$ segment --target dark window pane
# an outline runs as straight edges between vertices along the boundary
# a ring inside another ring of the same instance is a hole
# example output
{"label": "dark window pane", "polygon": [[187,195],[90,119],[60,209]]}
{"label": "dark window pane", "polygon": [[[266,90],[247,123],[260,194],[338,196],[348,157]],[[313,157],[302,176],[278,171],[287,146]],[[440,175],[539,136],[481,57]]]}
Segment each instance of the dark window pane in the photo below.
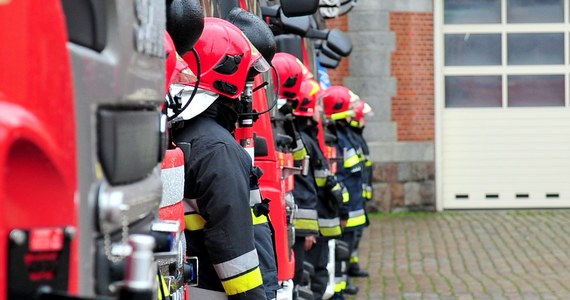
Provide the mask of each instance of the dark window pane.
{"label": "dark window pane", "polygon": [[502,107],[502,83],[501,76],[445,76],[445,99],[446,107]]}
{"label": "dark window pane", "polygon": [[501,23],[501,0],[444,0],[444,20],[445,24],[480,24]]}
{"label": "dark window pane", "polygon": [[564,106],[564,99],[565,95],[564,86],[564,75],[513,75],[508,77],[508,107],[521,107],[554,106]]}
{"label": "dark window pane", "polygon": [[564,37],[563,33],[536,33],[530,34],[524,33],[508,34],[507,38],[508,62],[509,65],[528,65],[551,64],[564,64]]}
{"label": "dark window pane", "polygon": [[560,23],[564,21],[564,0],[509,0],[507,7],[507,23]]}
{"label": "dark window pane", "polygon": [[501,65],[501,34],[445,34],[445,66],[464,66],[487,65]]}

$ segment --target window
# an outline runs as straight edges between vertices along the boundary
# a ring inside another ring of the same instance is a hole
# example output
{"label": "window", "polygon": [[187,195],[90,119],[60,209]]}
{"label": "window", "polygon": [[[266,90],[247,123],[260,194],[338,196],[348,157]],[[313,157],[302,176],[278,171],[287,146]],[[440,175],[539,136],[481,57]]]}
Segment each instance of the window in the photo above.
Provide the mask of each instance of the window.
{"label": "window", "polygon": [[564,64],[564,33],[513,33],[511,34],[507,34],[508,60],[508,65],[539,65]]}
{"label": "window", "polygon": [[508,77],[508,95],[509,93],[508,104],[509,107],[520,107],[553,106],[564,106],[564,75],[512,75]]}
{"label": "window", "polygon": [[564,22],[564,0],[509,0],[507,7],[507,23],[560,23]]}
{"label": "window", "polygon": [[445,108],[494,108],[515,109],[519,107],[567,107],[566,96],[570,82],[570,39],[570,24],[568,20],[570,13],[570,0],[443,0],[443,69]]}
{"label": "window", "polygon": [[445,99],[446,107],[502,107],[502,83],[501,76],[447,76],[445,79],[445,93],[446,97]]}
{"label": "window", "polygon": [[464,0],[446,0],[444,4],[444,20],[446,24],[475,24],[496,23],[500,23],[501,19],[501,4],[500,0],[472,0],[468,1]]}
{"label": "window", "polygon": [[445,35],[445,66],[464,66],[487,65],[501,65],[501,34],[468,34],[449,34]]}

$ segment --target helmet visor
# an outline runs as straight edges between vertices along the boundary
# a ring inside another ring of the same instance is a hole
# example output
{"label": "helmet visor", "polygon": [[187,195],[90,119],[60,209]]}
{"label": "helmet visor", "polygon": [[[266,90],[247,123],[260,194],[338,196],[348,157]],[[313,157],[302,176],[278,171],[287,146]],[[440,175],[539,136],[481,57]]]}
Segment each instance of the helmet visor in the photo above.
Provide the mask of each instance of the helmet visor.
{"label": "helmet visor", "polygon": [[[170,88],[170,94],[174,97],[178,97],[180,102],[180,107],[187,107],[179,115],[178,120],[174,120],[174,122],[181,120],[187,120],[191,119],[205,111],[219,96],[218,94],[205,90],[199,88],[193,99],[190,98],[194,89],[194,86],[189,86],[177,84],[173,84]],[[166,114],[170,117],[177,113],[169,107]]]}
{"label": "helmet visor", "polygon": [[187,85],[191,83],[196,82],[197,78],[195,75],[189,68],[185,61],[177,54],[177,62],[176,64],[174,73],[172,78],[171,81],[172,84],[180,84]]}
{"label": "helmet visor", "polygon": [[367,103],[365,101],[364,105],[363,114],[366,116],[374,116],[374,112],[372,110],[371,106]]}
{"label": "helmet visor", "polygon": [[269,64],[265,59],[264,57],[260,55],[258,59],[254,62],[252,67],[257,71],[261,73],[268,71],[270,69],[270,65]]}
{"label": "helmet visor", "polygon": [[269,64],[262,55],[256,47],[246,37],[251,49],[251,53],[252,59],[254,61],[251,67],[252,67],[257,71],[261,73],[268,71],[270,69],[270,65]]}

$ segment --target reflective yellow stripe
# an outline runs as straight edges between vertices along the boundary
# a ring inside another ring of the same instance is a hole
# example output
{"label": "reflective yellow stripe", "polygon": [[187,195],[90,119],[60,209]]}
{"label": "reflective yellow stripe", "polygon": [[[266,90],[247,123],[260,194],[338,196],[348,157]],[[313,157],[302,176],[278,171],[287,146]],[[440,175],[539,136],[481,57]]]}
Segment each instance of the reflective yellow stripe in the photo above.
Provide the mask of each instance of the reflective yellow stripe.
{"label": "reflective yellow stripe", "polygon": [[267,216],[263,215],[261,215],[258,217],[256,217],[253,211],[253,209],[251,209],[252,222],[254,226],[255,225],[266,223],[268,222]]}
{"label": "reflective yellow stripe", "polygon": [[219,277],[222,281],[226,280],[230,280],[248,272],[259,266],[258,252],[254,249],[253,249],[249,251],[232,259],[216,264],[214,264],[214,268]]}
{"label": "reflective yellow stripe", "polygon": [[296,230],[302,230],[313,231],[318,232],[319,228],[317,220],[305,219],[294,219],[294,226]]}
{"label": "reflective yellow stripe", "polygon": [[342,234],[342,230],[340,226],[337,226],[333,227],[321,227],[320,226],[319,231],[321,235],[326,237],[339,236]]}
{"label": "reflective yellow stripe", "polygon": [[186,214],[184,217],[185,227],[186,229],[191,231],[202,230],[204,227],[206,222],[201,215],[200,215],[196,213],[189,213],[191,214]]}
{"label": "reflective yellow stripe", "polygon": [[358,263],[359,261],[359,257],[357,256],[351,256],[350,259],[350,263]]}
{"label": "reflective yellow stripe", "polygon": [[293,159],[296,160],[303,160],[307,155],[307,151],[305,147],[302,148],[302,149],[293,152]]}
{"label": "reflective yellow stripe", "polygon": [[340,184],[338,183],[330,190],[335,191],[340,190],[342,188]]}
{"label": "reflective yellow stripe", "polygon": [[347,283],[346,281],[340,281],[342,282],[335,283],[335,285],[334,289],[335,293],[339,293],[346,289]]}
{"label": "reflective yellow stripe", "polygon": [[348,111],[340,112],[331,114],[331,119],[335,121],[338,120],[346,119],[353,116],[353,112],[350,110]]}
{"label": "reflective yellow stripe", "polygon": [[[166,283],[166,282],[163,276],[162,275],[158,276],[157,274],[156,279],[158,283],[159,281],[162,286],[162,288],[165,297],[169,297],[170,295],[170,290]],[[159,287],[158,291],[158,299],[161,300],[163,299],[163,296],[161,291]]]}
{"label": "reflective yellow stripe", "polygon": [[234,295],[246,292],[255,288],[263,284],[261,273],[258,266],[250,271],[239,276],[226,280],[222,280],[222,285],[227,295]]}
{"label": "reflective yellow stripe", "polygon": [[365,215],[362,215],[354,217],[349,217],[348,221],[347,222],[346,227],[354,227],[358,226],[363,225],[366,223],[366,217]]}
{"label": "reflective yellow stripe", "polygon": [[359,155],[354,155],[350,157],[349,158],[344,160],[344,168],[350,168],[360,163],[360,158],[357,156]]}
{"label": "reflective yellow stripe", "polygon": [[350,195],[346,189],[344,189],[342,195],[342,197],[343,203],[347,203],[350,199]]}
{"label": "reflective yellow stripe", "polygon": [[360,127],[360,123],[358,121],[354,120],[353,119],[350,123],[351,126],[354,127],[358,128]]}
{"label": "reflective yellow stripe", "polygon": [[373,195],[371,191],[363,190],[362,193],[363,198],[368,199],[372,199],[373,197]]}
{"label": "reflective yellow stripe", "polygon": [[322,178],[324,177],[315,177],[315,181],[318,187],[323,187],[325,186],[327,182],[327,178],[326,177]]}
{"label": "reflective yellow stripe", "polygon": [[359,156],[361,162],[365,162],[366,160],[366,159],[365,155],[361,153]]}
{"label": "reflective yellow stripe", "polygon": [[365,166],[368,167],[372,167],[373,165],[373,161],[367,159],[365,162]]}

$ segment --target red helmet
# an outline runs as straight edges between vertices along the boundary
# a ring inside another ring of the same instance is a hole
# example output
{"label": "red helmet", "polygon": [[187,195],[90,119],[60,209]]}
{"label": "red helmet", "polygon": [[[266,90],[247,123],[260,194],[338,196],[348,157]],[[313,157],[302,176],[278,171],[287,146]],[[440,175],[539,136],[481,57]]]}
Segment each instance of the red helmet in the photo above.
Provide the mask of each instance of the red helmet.
{"label": "red helmet", "polygon": [[297,60],[300,65],[301,65],[303,77],[303,80],[309,79],[313,79],[314,77],[313,73],[299,60]]}
{"label": "red helmet", "polygon": [[359,97],[347,88],[343,86],[332,86],[326,90],[323,95],[323,103],[325,115],[333,120],[346,119],[350,117],[354,116],[354,111],[352,111],[352,106],[357,103],[355,102]]}
{"label": "red helmet", "polygon": [[[217,93],[236,100],[241,94],[244,89],[248,73],[251,68],[255,68],[258,72],[264,72],[269,69],[269,65],[259,52],[236,26],[222,19],[211,17],[204,18],[204,29],[202,34],[194,47],[196,50],[200,59],[201,74],[199,87],[205,90]],[[183,58],[194,73],[197,73],[197,64],[193,53],[187,52]]]}
{"label": "red helmet", "polygon": [[363,126],[364,115],[365,116],[373,111],[372,110],[369,104],[361,100],[360,100],[358,101],[357,101],[354,107],[354,111],[355,113],[354,119],[358,124],[359,126]]}
{"label": "red helmet", "polygon": [[321,88],[318,82],[313,79],[306,79],[301,82],[301,86],[299,94],[297,106],[293,112],[294,115],[299,116],[310,117],[314,116],[315,112],[315,107],[319,97]]}
{"label": "red helmet", "polygon": [[176,51],[174,44],[169,34],[165,31],[164,41],[166,56],[166,68],[165,79],[166,85],[165,89],[167,92],[171,83],[171,79],[173,75],[177,62],[177,58]]}
{"label": "red helmet", "polygon": [[168,32],[165,32],[165,39],[166,61],[166,91],[168,92],[170,85],[174,83],[187,84],[191,83],[196,81],[196,77],[188,67],[185,61],[179,56],[177,52],[174,44]]}
{"label": "red helmet", "polygon": [[[282,52],[277,52],[273,58],[272,63],[276,70],[280,80],[278,81],[274,70],[273,77],[275,83],[280,82],[279,96],[288,99],[295,99],[298,95],[303,77],[302,63],[294,56],[288,53]],[[277,86],[274,87],[277,93]]]}

